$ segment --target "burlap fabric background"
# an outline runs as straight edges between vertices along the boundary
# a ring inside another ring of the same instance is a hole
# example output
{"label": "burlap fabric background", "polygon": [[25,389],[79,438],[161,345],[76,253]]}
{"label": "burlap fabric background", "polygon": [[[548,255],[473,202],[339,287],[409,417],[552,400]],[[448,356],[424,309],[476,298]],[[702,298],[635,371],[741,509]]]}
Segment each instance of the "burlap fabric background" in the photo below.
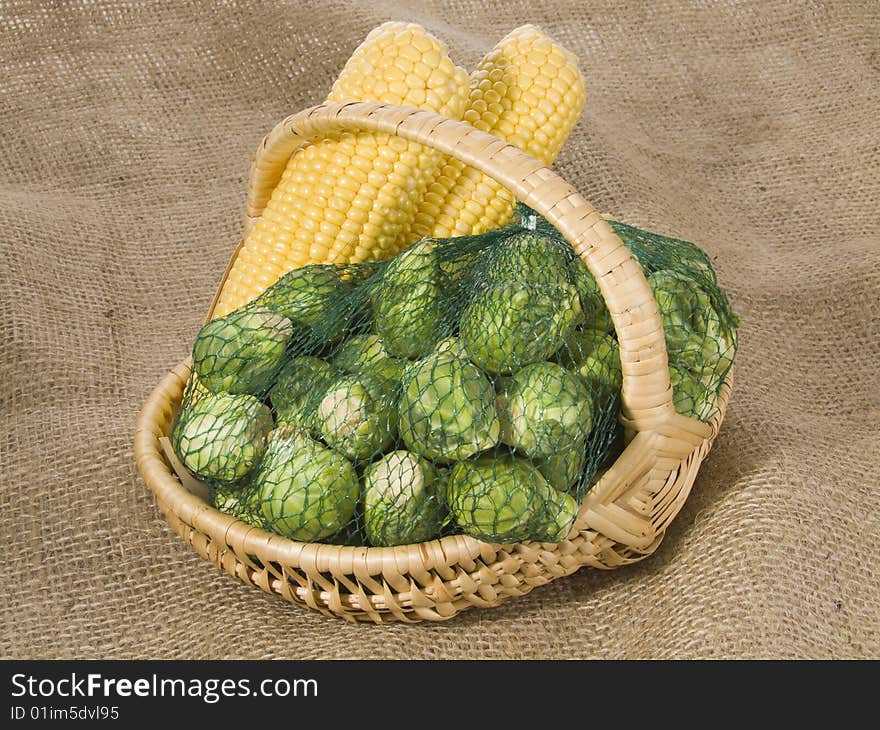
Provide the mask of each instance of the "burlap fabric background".
{"label": "burlap fabric background", "polygon": [[[0,2],[0,435],[3,555],[0,653],[5,657],[309,658],[880,657],[880,508],[878,443],[880,331],[880,195],[880,12],[876,3],[600,2],[497,3],[468,0],[453,2],[122,3],[73,1],[65,3]],[[389,18],[417,20],[449,43],[458,62],[470,66],[507,31],[524,22],[537,22],[580,56],[590,90],[586,111],[556,165],[596,206],[634,224],[694,240],[709,250],[743,322],[736,386],[725,426],[688,502],[657,554],[639,565],[607,573],[586,569],[491,611],[472,611],[441,625],[357,627],[288,605],[219,573],[169,530],[135,469],[131,440],[138,407],[163,374],[185,356],[240,232],[248,164],[261,136],[288,113],[321,101],[349,53],[373,26]]]}

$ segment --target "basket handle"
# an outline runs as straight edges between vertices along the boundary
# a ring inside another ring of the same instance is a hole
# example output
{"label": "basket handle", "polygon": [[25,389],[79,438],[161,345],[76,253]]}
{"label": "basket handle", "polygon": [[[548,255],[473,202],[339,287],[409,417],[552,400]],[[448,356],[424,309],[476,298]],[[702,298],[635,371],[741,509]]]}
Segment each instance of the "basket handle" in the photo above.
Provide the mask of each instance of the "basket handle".
{"label": "basket handle", "polygon": [[[538,160],[509,143],[464,123],[421,109],[365,102],[323,103],[285,118],[264,138],[255,155],[250,176],[245,224],[245,236],[265,207],[292,154],[302,146],[342,132],[371,132],[395,135],[442,152],[491,177],[552,223],[574,248],[595,277],[609,309],[618,338],[623,375],[622,396],[622,421],[633,431],[655,430],[678,419],[673,407],[664,331],[653,293],[639,264],[601,215],[566,181]],[[236,258],[238,248],[231,258],[227,272]]]}

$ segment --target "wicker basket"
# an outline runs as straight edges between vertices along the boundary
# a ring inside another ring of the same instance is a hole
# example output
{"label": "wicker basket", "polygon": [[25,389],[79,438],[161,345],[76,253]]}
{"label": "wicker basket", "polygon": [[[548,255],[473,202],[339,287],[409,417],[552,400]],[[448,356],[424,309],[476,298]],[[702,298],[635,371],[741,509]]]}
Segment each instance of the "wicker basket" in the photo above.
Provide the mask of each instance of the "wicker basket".
{"label": "wicker basket", "polygon": [[420,110],[367,103],[322,104],[289,117],[276,126],[259,147],[251,170],[245,230],[259,217],[292,154],[302,145],[342,131],[386,132],[435,148],[491,176],[554,224],[589,266],[608,305],[618,335],[623,372],[622,421],[631,439],[621,455],[587,494],[568,539],[557,544],[528,542],[496,546],[462,535],[391,548],[341,546],[293,541],[251,526],[209,506],[184,476],[180,479],[163,449],[190,372],[186,361],[163,378],[144,405],[135,430],[135,452],[139,469],[171,526],[205,558],[242,581],[301,605],[353,621],[444,620],[471,606],[487,608],[587,566],[611,568],[641,560],[657,548],[666,529],[683,504],[722,421],[732,382],[729,374],[721,389],[717,414],[709,424],[677,414],[673,406],[663,328],[651,290],[639,265],[606,222],[572,187],[543,164],[508,143],[460,122]]}

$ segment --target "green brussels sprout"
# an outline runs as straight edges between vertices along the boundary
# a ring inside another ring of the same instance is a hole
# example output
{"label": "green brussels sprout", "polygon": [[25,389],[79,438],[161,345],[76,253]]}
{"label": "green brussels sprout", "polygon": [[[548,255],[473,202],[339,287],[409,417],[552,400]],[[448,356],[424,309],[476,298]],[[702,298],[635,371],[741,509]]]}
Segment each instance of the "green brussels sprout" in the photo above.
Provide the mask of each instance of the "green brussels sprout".
{"label": "green brussels sprout", "polygon": [[596,281],[586,263],[579,257],[572,262],[572,273],[574,284],[577,290],[582,310],[585,329],[594,329],[603,332],[611,332],[614,328],[610,313]]}
{"label": "green brussels sprout", "polygon": [[478,368],[449,349],[443,349],[408,367],[403,377],[398,411],[400,435],[409,450],[424,457],[441,461],[454,461],[467,458],[496,445],[500,434],[500,426],[495,407],[495,393],[491,383]]}
{"label": "green brussels sprout", "polygon": [[567,369],[575,370],[594,352],[603,347],[603,351],[616,347],[617,343],[613,336],[600,330],[585,328],[578,328],[572,332],[554,356],[555,361]]}
{"label": "green brussels sprout", "polygon": [[454,244],[448,247],[442,244],[451,239],[444,239],[436,249],[437,253],[438,265],[440,272],[440,280],[441,288],[455,288],[466,283],[480,258],[482,250],[469,250]]}
{"label": "green brussels sprout", "polygon": [[321,436],[328,445],[354,460],[362,460],[372,457],[388,448],[394,440],[396,432],[396,392],[388,381],[365,373],[341,376],[328,387],[318,406],[317,419]]}
{"label": "green brussels sprout", "polygon": [[539,470],[553,488],[562,491],[568,490],[578,484],[583,473],[587,458],[586,444],[582,443],[574,447],[560,451],[535,462]]}
{"label": "green brussels sprout", "polygon": [[281,428],[272,432],[266,452],[255,479],[262,515],[270,529],[285,537],[306,542],[324,539],[333,535],[353,519],[359,495],[359,485],[354,466],[342,455],[326,447],[293,429]]}
{"label": "green brussels sprout", "polygon": [[269,396],[276,415],[278,425],[287,425],[302,429],[310,435],[317,435],[317,407],[331,383],[340,375],[330,363],[315,357],[303,355],[291,359],[283,366],[275,384],[269,392]]}
{"label": "green brussels sprout", "polygon": [[371,296],[376,332],[383,338],[385,349],[393,356],[413,359],[424,356],[431,352],[440,335],[439,280],[439,271],[435,249],[436,243],[429,238],[414,244],[396,256],[389,262]]}
{"label": "green brussels sprout", "polygon": [[670,270],[662,270],[652,273],[648,278],[648,282],[654,293],[663,324],[669,356],[674,357],[683,350],[695,327],[695,316],[700,312],[703,305],[711,306],[708,298],[695,282],[683,274]]}
{"label": "green brussels sprout", "polygon": [[215,508],[248,524],[258,527],[263,527],[263,521],[258,502],[258,490],[246,486],[239,489],[232,489],[225,487],[219,487],[214,490],[212,503]]}
{"label": "green brussels sprout", "polygon": [[175,422],[172,437],[175,452],[189,470],[202,477],[226,483],[233,483],[244,479],[258,464],[266,448],[266,438],[273,426],[270,409],[251,395],[222,393],[214,395],[206,395],[182,409]]}
{"label": "green brussels sprout", "polygon": [[732,364],[735,352],[735,334],[732,334],[728,327],[714,319],[708,319],[708,314],[706,323],[691,334],[678,352],[670,355],[670,362],[692,371],[702,373],[708,376],[714,375],[720,378],[724,376]]}
{"label": "green brussels sprout", "polygon": [[471,361],[484,370],[493,374],[509,374],[530,363],[546,360],[554,354],[567,339],[581,318],[580,304],[574,287],[566,285],[548,286],[516,285],[485,290],[478,293],[462,314],[460,322],[460,337]]}
{"label": "green brussels sprout", "polygon": [[461,461],[452,467],[446,489],[446,498],[455,521],[465,533],[481,540],[501,543],[532,539],[535,525],[535,516],[544,510],[546,497],[552,489],[536,467],[527,460],[506,454],[490,454],[471,461]]}
{"label": "green brussels sprout", "polygon": [[436,470],[429,462],[408,451],[398,450],[390,453],[365,468],[363,477],[364,491],[364,524],[369,543],[375,546],[391,546],[421,542],[436,537],[445,519],[445,505],[438,490],[440,484]]}
{"label": "green brussels sprout", "polygon": [[588,356],[577,370],[577,374],[581,376],[597,399],[603,401],[621,392],[623,379],[621,365],[616,340],[613,347],[598,349]]}
{"label": "green brussels sprout", "polygon": [[501,441],[532,458],[546,458],[557,452],[571,449],[586,439],[592,426],[591,393],[581,378],[555,363],[543,362],[529,365],[514,373],[505,383],[497,399],[497,408],[501,425]]}
{"label": "green brussels sprout", "polygon": [[262,395],[271,384],[283,362],[287,346],[293,332],[291,321],[266,309],[239,309],[223,317],[215,318],[204,325],[197,336],[193,348],[193,368],[200,383],[213,393],[227,392],[234,394]]}
{"label": "green brussels sprout", "polygon": [[468,356],[459,338],[452,336],[441,339],[437,344],[434,353],[447,353],[460,359],[467,360]]}
{"label": "green brussels sprout", "polygon": [[253,301],[255,305],[267,308],[289,319],[300,331],[299,336],[309,338],[317,337],[320,344],[337,342],[342,336],[348,324],[349,315],[348,308],[342,304],[347,288],[333,267],[325,265],[310,265],[290,271]]}
{"label": "green brussels sprout", "polygon": [[683,368],[671,365],[669,369],[670,379],[673,390],[673,403],[676,410],[679,414],[696,418],[702,421],[708,421],[716,413],[715,398],[715,392],[704,383],[698,376]]}
{"label": "green brussels sprout", "polygon": [[560,542],[566,538],[579,511],[579,506],[574,497],[566,492],[554,489],[550,484],[538,486],[540,509],[535,512],[532,535],[529,539],[553,543]]}
{"label": "green brussels sprout", "polygon": [[345,373],[366,373],[375,375],[394,382],[398,382],[402,376],[407,362],[390,356],[385,349],[382,338],[375,334],[363,334],[350,337],[339,346],[333,359],[333,363],[337,368]]}
{"label": "green brussels sprout", "polygon": [[484,541],[500,543],[527,540],[557,542],[565,538],[578,511],[578,505],[571,495],[554,489],[535,466],[528,460],[507,454],[486,455],[475,460],[459,462],[452,468],[446,488],[446,497],[455,521],[465,533]]}
{"label": "green brussels sprout", "polygon": [[718,352],[719,344],[715,339],[692,333],[677,352],[669,353],[669,363],[697,373],[705,371],[707,374],[713,372],[722,359],[722,355]]}
{"label": "green brussels sprout", "polygon": [[335,367],[344,373],[356,373],[365,363],[377,360],[384,359],[389,357],[385,349],[381,337],[375,334],[360,334],[348,338],[340,344],[335,353],[332,361]]}
{"label": "green brussels sprout", "polygon": [[620,392],[622,385],[622,370],[619,353],[619,345],[611,335],[595,330],[579,330],[571,336],[557,354],[557,359],[561,365],[576,372],[585,382],[598,401],[603,401]]}
{"label": "green brussels sprout", "polygon": [[662,270],[654,273],[648,279],[654,291],[663,322],[670,363],[697,373],[717,374],[720,378],[726,373],[732,363],[735,352],[735,332],[720,317],[706,291],[697,283],[683,274],[673,271]]}
{"label": "green brussels sprout", "polygon": [[569,262],[571,255],[567,245],[541,232],[529,230],[524,230],[510,236],[493,247],[487,249],[484,255],[486,281],[489,288],[500,287],[513,284],[548,285],[557,286],[569,283]]}

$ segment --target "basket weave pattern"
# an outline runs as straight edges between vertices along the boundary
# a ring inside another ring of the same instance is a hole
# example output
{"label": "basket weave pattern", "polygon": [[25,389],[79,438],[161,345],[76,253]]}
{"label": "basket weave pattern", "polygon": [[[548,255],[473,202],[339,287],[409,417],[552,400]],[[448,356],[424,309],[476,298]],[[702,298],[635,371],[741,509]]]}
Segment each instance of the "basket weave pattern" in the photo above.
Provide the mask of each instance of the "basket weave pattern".
{"label": "basket weave pattern", "polygon": [[[233,576],[292,602],[351,620],[389,621],[443,620],[469,607],[491,607],[585,566],[611,568],[636,561],[652,553],[687,497],[701,463],[719,430],[733,382],[730,373],[720,391],[716,416],[708,424],[677,414],[673,408],[664,333],[656,304],[640,266],[600,214],[565,181],[540,162],[506,142],[462,123],[422,110],[367,103],[317,105],[283,120],[262,142],[252,166],[245,223],[246,232],[259,217],[292,154],[304,144],[344,131],[386,132],[433,147],[495,178],[520,200],[539,212],[560,231],[589,266],[607,303],[618,337],[623,377],[621,420],[632,440],[586,496],[567,540],[554,544],[528,542],[493,546],[463,535],[392,548],[356,547],[296,542],[251,526],[218,511],[188,491],[165,460],[160,439],[168,436],[190,372],[185,362],[166,376],[146,401],[136,427],[135,452],[140,472],[172,527],[203,556]],[[226,279],[225,274],[211,308],[212,312]]]}

